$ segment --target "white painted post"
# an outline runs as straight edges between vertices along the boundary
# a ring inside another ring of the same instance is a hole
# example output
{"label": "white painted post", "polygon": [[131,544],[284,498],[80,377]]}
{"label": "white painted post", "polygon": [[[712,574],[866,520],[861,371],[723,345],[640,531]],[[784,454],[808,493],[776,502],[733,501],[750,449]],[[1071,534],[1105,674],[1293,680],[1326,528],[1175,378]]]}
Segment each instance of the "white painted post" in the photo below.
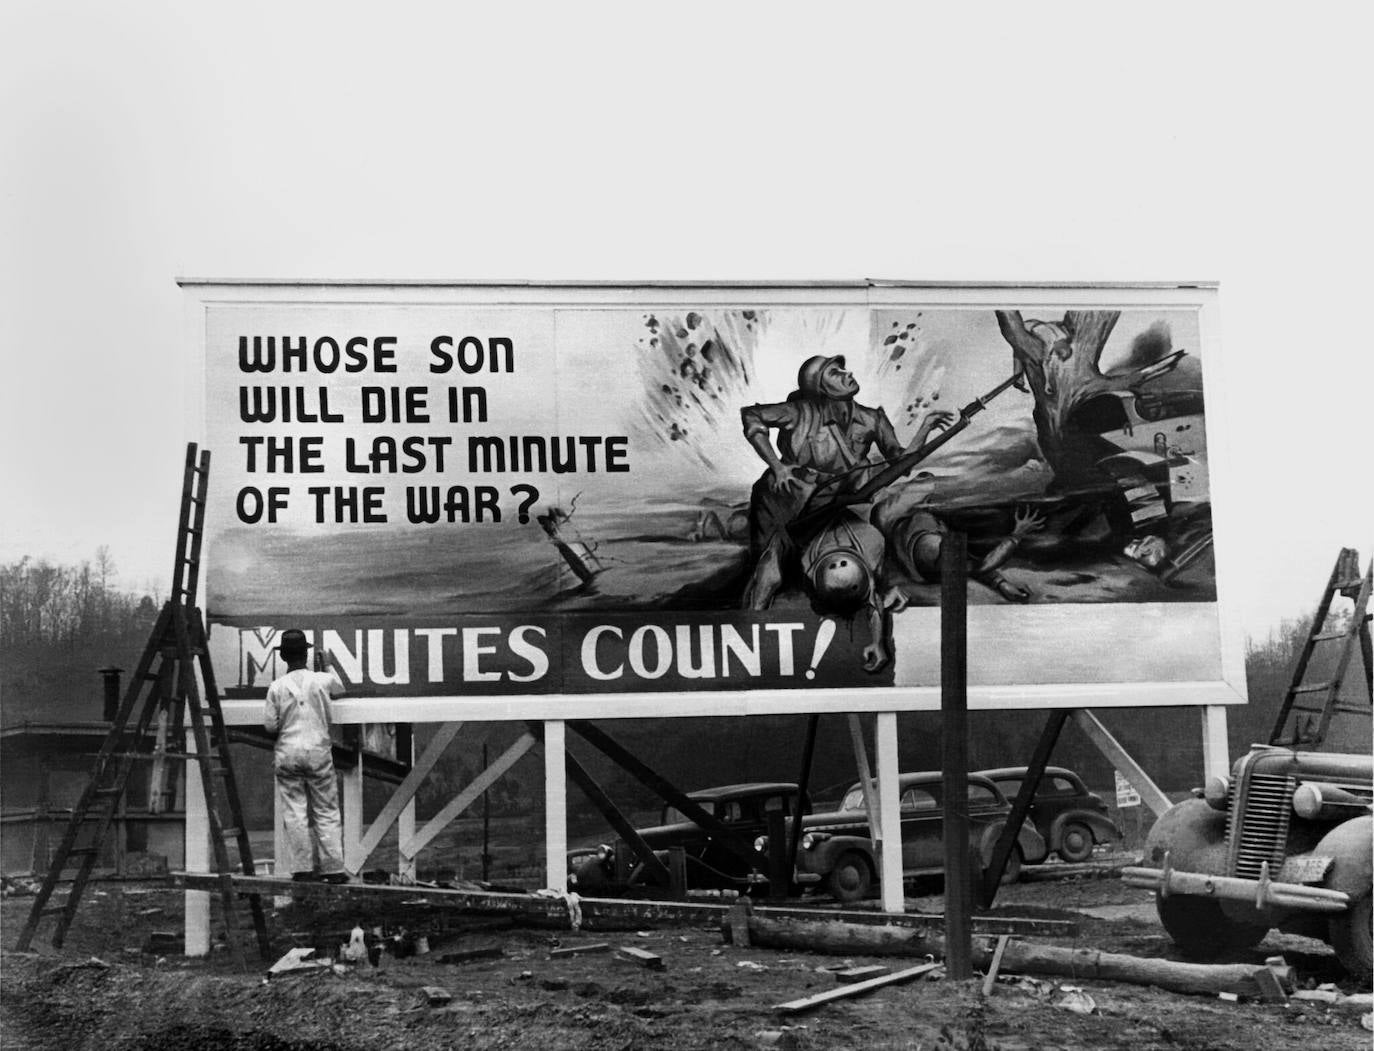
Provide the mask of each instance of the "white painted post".
{"label": "white painted post", "polygon": [[[186,872],[211,872],[210,828],[206,797],[198,762],[188,761],[182,764],[185,771],[185,794],[184,859]],[[185,892],[184,915],[184,945],[186,956],[207,956],[210,951],[210,892],[189,890]],[[197,749],[193,731],[187,729],[185,750],[193,755]]]}
{"label": "white painted post", "polygon": [[352,768],[344,771],[342,775],[342,836],[345,869],[356,875],[366,859],[362,851],[363,821],[363,792],[364,780],[363,757],[363,727],[359,726]]}
{"label": "white painted post", "polygon": [[1201,707],[1203,742],[1204,779],[1209,780],[1213,777],[1226,777],[1229,773],[1231,765],[1229,753],[1226,712],[1226,706],[1210,705]]}
{"label": "white painted post", "polygon": [[900,804],[897,716],[896,712],[881,712],[876,715],[875,740],[878,779],[879,819],[882,845],[881,860],[881,903],[884,911],[899,913],[904,912],[902,841],[899,804]]}
{"label": "white painted post", "polygon": [[567,860],[566,781],[565,758],[565,723],[561,720],[545,720],[544,725],[543,744],[545,775],[545,795],[546,887],[560,891],[566,891]]}

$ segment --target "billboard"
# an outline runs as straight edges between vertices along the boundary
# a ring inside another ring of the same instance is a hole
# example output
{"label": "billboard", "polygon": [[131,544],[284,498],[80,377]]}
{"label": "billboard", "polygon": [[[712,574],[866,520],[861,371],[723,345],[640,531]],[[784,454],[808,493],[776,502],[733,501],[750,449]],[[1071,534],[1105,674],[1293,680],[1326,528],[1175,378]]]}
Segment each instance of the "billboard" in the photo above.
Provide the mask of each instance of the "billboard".
{"label": "billboard", "polygon": [[195,432],[214,454],[203,588],[219,676],[228,696],[257,697],[273,675],[276,633],[298,626],[341,659],[352,694],[385,713],[387,698],[430,698],[453,718],[710,713],[914,708],[938,705],[940,557],[946,537],[957,530],[968,540],[970,676],[973,704],[1227,703],[1242,700],[1238,639],[1220,601],[1209,458],[1212,293],[1198,289],[967,289],[856,285],[751,287],[285,286],[186,283],[204,382]]}

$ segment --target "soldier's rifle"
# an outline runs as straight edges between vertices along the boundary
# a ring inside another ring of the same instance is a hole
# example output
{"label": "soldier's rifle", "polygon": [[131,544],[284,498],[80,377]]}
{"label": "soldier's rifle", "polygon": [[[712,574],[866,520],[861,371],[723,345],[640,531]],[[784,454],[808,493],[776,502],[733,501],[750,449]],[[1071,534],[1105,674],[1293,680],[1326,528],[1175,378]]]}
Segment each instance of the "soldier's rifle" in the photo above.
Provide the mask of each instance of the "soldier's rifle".
{"label": "soldier's rifle", "polygon": [[1023,374],[1017,371],[986,393],[961,408],[956,421],[920,446],[890,461],[857,490],[833,496],[814,508],[809,505],[823,487],[818,487],[796,518],[787,527],[795,542],[804,542],[825,520],[844,507],[869,501],[880,491],[909,473],[920,463],[969,426],[972,418],[985,409],[990,402],[1014,384]]}

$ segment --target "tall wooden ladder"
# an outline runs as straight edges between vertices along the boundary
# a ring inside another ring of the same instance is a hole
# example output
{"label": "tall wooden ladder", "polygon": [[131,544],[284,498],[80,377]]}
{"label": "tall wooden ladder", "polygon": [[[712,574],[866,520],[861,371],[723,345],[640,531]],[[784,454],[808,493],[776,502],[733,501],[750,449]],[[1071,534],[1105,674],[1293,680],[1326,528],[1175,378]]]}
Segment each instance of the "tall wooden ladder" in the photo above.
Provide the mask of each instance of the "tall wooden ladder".
{"label": "tall wooden ladder", "polygon": [[[93,770],[34,901],[15,948],[28,950],[44,917],[57,916],[51,945],[61,948],[136,765],[152,761],[156,771],[169,761],[197,762],[203,787],[226,932],[235,958],[244,961],[237,928],[237,907],[228,842],[237,844],[240,872],[253,876],[254,863],[229,753],[228,737],[209,653],[205,624],[196,602],[210,457],[191,443],[187,449],[171,593],[161,610],[105,740],[96,757]],[[247,897],[261,955],[270,958],[270,941],[260,895],[248,893]],[[157,752],[148,751],[148,734],[156,721],[162,728],[189,726],[196,746],[191,753],[176,744],[185,735],[160,733]],[[79,863],[64,900],[49,904],[70,859]]]}
{"label": "tall wooden ladder", "polygon": [[[1356,648],[1360,649],[1364,664],[1366,689],[1373,697],[1374,656],[1371,652],[1370,611],[1372,563],[1360,577],[1358,554],[1354,549],[1343,548],[1323,593],[1307,639],[1270,735],[1269,744],[1295,747],[1320,745],[1325,739],[1332,718],[1337,712],[1368,716],[1374,711],[1369,704],[1357,704],[1342,699],[1341,690]],[[1330,678],[1308,681],[1309,664],[1319,645],[1332,644],[1340,646]],[[1353,600],[1355,605],[1348,618],[1332,629],[1327,622],[1334,598],[1339,594]]]}

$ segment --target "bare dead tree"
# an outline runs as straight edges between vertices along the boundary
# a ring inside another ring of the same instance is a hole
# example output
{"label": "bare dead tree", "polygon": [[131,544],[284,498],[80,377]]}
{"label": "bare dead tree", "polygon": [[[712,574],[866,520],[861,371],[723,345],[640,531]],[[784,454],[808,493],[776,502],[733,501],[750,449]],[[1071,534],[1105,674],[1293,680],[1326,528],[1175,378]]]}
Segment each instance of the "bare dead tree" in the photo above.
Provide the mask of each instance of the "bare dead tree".
{"label": "bare dead tree", "polygon": [[1019,310],[995,311],[1001,333],[1011,347],[1016,364],[1035,400],[1033,417],[1041,450],[1061,485],[1080,480],[1094,454],[1081,448],[1072,424],[1075,413],[1089,401],[1104,394],[1136,390],[1141,385],[1171,370],[1183,353],[1174,351],[1143,365],[1105,374],[1099,365],[1103,350],[1119,319],[1121,311],[1067,311],[1060,322],[1024,321]]}

